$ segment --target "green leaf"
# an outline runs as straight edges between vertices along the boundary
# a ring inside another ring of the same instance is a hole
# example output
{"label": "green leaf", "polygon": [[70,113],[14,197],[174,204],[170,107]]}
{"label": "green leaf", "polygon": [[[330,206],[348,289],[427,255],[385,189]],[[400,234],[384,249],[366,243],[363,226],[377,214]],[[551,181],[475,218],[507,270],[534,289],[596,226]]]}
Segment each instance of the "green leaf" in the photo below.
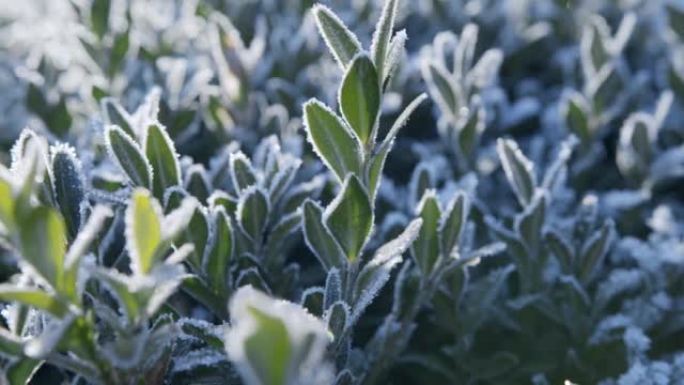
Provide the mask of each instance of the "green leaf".
{"label": "green leaf", "polygon": [[467,118],[463,122],[458,133],[457,141],[460,154],[463,156],[465,161],[470,161],[475,151],[481,133],[484,129],[485,113],[481,105],[473,105],[468,113]]}
{"label": "green leaf", "polygon": [[380,92],[378,80],[378,76],[372,61],[367,55],[362,54],[355,57],[348,69],[342,82],[339,97],[341,110],[346,120],[354,131],[360,142],[367,145],[372,138],[371,137],[380,107]]}
{"label": "green leaf", "polygon": [[8,382],[8,385],[28,385],[34,375],[42,365],[44,361],[33,359],[23,358],[14,362],[8,366],[5,376]]}
{"label": "green leaf", "polygon": [[515,226],[521,240],[523,240],[530,253],[535,253],[538,249],[542,234],[542,229],[545,220],[546,198],[543,193],[538,193],[528,207],[516,219]]}
{"label": "green leaf", "polygon": [[195,269],[200,270],[203,262],[203,258],[210,234],[209,225],[209,221],[204,211],[197,205],[190,215],[190,219],[186,226],[183,226],[184,230],[176,243],[179,246],[184,243],[188,243],[193,245],[194,249],[189,260]]}
{"label": "green leaf", "polygon": [[393,145],[393,141],[387,145],[381,145],[375,155],[371,160],[370,168],[368,169],[369,173],[369,181],[370,195],[373,206],[375,203],[375,197],[377,193],[380,184],[385,163],[391,149]]}
{"label": "green leaf", "polygon": [[210,247],[209,251],[204,261],[203,268],[210,281],[213,288],[222,292],[227,288],[227,284],[228,266],[233,254],[234,246],[233,231],[230,219],[223,208],[219,207],[212,215],[213,230],[211,238]]}
{"label": "green leaf", "polygon": [[80,263],[83,257],[89,250],[92,244],[101,232],[106,220],[113,216],[111,209],[105,206],[97,205],[92,211],[87,221],[79,232],[69,248],[65,258],[65,284],[64,286],[66,294],[73,302],[80,303],[79,293],[77,293],[78,283],[78,274],[81,266]]}
{"label": "green leaf", "polygon": [[123,130],[117,126],[108,126],[105,132],[106,145],[111,157],[113,158],[135,186],[150,188],[152,183],[152,167],[136,142]]}
{"label": "green leaf", "polygon": [[23,349],[22,342],[21,338],[9,332],[7,329],[0,327],[0,354],[7,356],[21,356]]}
{"label": "green leaf", "polygon": [[574,92],[569,95],[566,101],[564,113],[565,113],[565,122],[568,129],[579,137],[584,143],[590,141],[592,134],[589,121],[590,115],[590,109],[588,103],[581,94]]}
{"label": "green leaf", "polygon": [[256,322],[256,329],[254,333],[245,340],[244,345],[246,357],[252,366],[263,385],[287,385],[288,364],[292,358],[293,351],[285,324],[279,319],[268,315],[255,308],[251,308],[250,311],[252,316]]}
{"label": "green leaf", "polygon": [[460,108],[459,97],[447,71],[441,67],[427,61],[423,66],[423,76],[431,96],[437,103],[444,114],[451,117],[452,121],[456,119]]}
{"label": "green leaf", "polygon": [[85,199],[84,177],[82,171],[80,162],[77,157],[75,151],[72,147],[65,145],[53,147],[51,165],[52,169],[54,194],[55,198],[64,218],[68,231],[70,239],[74,239],[78,233],[81,223],[81,204]]}
{"label": "green leaf", "polygon": [[536,177],[534,173],[534,166],[530,160],[525,157],[515,141],[504,139],[498,139],[497,144],[497,151],[505,174],[521,205],[525,207],[531,202],[537,185]]}
{"label": "green leaf", "polygon": [[433,190],[428,190],[423,197],[418,205],[417,212],[423,223],[418,236],[411,248],[413,256],[418,266],[424,277],[428,277],[433,271],[440,257],[440,248],[439,225],[441,213],[438,200]]}
{"label": "green leaf", "polygon": [[551,230],[544,235],[545,242],[550,251],[554,254],[560,265],[562,270],[566,274],[572,274],[574,267],[574,254],[569,243],[562,235]]}
{"label": "green leaf", "polygon": [[13,189],[11,183],[2,175],[0,175],[0,226],[4,226],[8,230],[13,228],[15,220],[14,217],[14,206],[15,206],[13,194]]}
{"label": "green leaf", "polygon": [[226,349],[229,357],[247,384],[274,385],[285,385],[305,382],[310,378],[301,378],[304,373],[308,374],[309,369],[322,367],[325,349],[331,338],[324,323],[307,312],[302,306],[270,297],[251,287],[247,286],[239,289],[230,301],[231,327],[226,336]]}
{"label": "green leaf", "polygon": [[145,275],[149,273],[155,264],[155,259],[159,245],[162,243],[162,231],[161,226],[162,210],[157,201],[153,198],[147,190],[137,189],[133,193],[126,212],[126,229],[127,247],[132,263],[132,269],[137,274]]}
{"label": "green leaf", "polygon": [[365,309],[372,301],[385,284],[390,279],[390,273],[394,266],[401,262],[403,253],[409,248],[419,235],[423,223],[422,219],[419,218],[412,221],[400,235],[380,247],[375,253],[373,257],[363,268],[359,273],[354,285],[353,296],[354,300],[353,319],[356,320]]}
{"label": "green leaf", "polygon": [[336,114],[316,99],[312,99],[304,105],[304,117],[309,140],[322,161],[334,172],[341,182],[348,173],[359,174],[361,169],[362,159],[362,153],[360,145],[349,127],[335,115]]}
{"label": "green leaf", "polygon": [[324,221],[344,251],[348,260],[353,263],[359,256],[370,235],[373,226],[374,216],[368,194],[358,178],[353,175],[348,175],[340,191],[337,196],[326,209],[324,215]]}
{"label": "green leaf", "polygon": [[452,256],[454,252],[459,246],[462,234],[466,225],[467,217],[469,213],[469,203],[467,198],[464,193],[458,193],[449,204],[446,211],[442,217],[440,228],[442,252],[446,256]]}
{"label": "green leaf", "polygon": [[170,187],[180,185],[180,167],[174,145],[165,128],[158,123],[149,125],[145,139],[144,144],[145,153],[154,171],[152,182],[154,195],[158,199],[162,199],[166,189]]}
{"label": "green leaf", "polygon": [[580,279],[582,283],[587,284],[596,274],[604,257],[609,249],[613,231],[614,225],[612,221],[607,221],[603,226],[586,241],[581,251],[581,262]]}
{"label": "green leaf", "polygon": [[203,203],[206,203],[213,188],[210,183],[209,178],[205,169],[201,164],[195,164],[188,168],[184,183],[186,191]]}
{"label": "green leaf", "polygon": [[110,0],[93,0],[90,11],[90,19],[92,28],[95,33],[99,39],[102,39],[107,31],[110,11]]}
{"label": "green leaf", "polygon": [[302,221],[299,212],[293,212],[282,217],[279,221],[268,234],[267,249],[270,255],[280,255],[282,251],[281,247],[288,239],[299,227]]}
{"label": "green leaf", "polygon": [[257,177],[249,159],[242,152],[230,153],[230,173],[232,182],[235,189],[238,193],[251,186],[257,184]]}
{"label": "green leaf", "polygon": [[337,339],[341,338],[346,330],[350,325],[351,319],[351,311],[348,304],[343,301],[337,301],[331,305],[331,306],[326,312],[324,317],[326,320],[328,325],[328,329],[335,337]]}
{"label": "green leaf", "polygon": [[248,237],[257,244],[261,242],[267,224],[270,207],[270,203],[267,194],[259,188],[253,186],[244,191],[238,203],[237,212],[237,217],[239,225]]}
{"label": "green leaf", "polygon": [[378,78],[384,80],[387,69],[385,65],[389,49],[391,36],[397,11],[398,4],[398,0],[386,0],[381,15],[374,32],[371,45],[371,49],[373,60],[378,72]]}
{"label": "green leaf", "polygon": [[407,122],[409,117],[415,110],[427,97],[426,93],[422,93],[413,100],[403,111],[395,121],[385,138],[375,152],[375,155],[372,157],[368,175],[371,201],[375,202],[375,196],[381,179],[382,173],[386,159],[399,131]]}
{"label": "green leaf", "polygon": [[100,102],[103,112],[105,120],[108,125],[116,125],[132,138],[136,136],[133,127],[130,114],[113,98],[109,97],[105,97]]}
{"label": "green leaf", "polygon": [[124,275],[113,269],[97,269],[94,275],[98,278],[117,300],[120,308],[130,323],[134,324],[138,318],[144,313],[143,306],[138,300],[137,293],[132,291],[129,277]]}
{"label": "green leaf", "polygon": [[66,252],[66,227],[61,216],[56,210],[43,206],[32,210],[26,218],[22,218],[20,224],[20,240],[23,259],[27,262],[48,282],[58,291],[62,290],[64,282],[64,260]]}
{"label": "green leaf", "polygon": [[32,307],[36,309],[45,311],[61,319],[68,311],[68,307],[62,302],[55,297],[43,291],[35,289],[17,287],[16,285],[7,283],[8,284],[0,284],[0,300],[7,302],[17,302]]}
{"label": "green leaf", "polygon": [[346,266],[346,257],[341,247],[337,242],[323,220],[323,211],[321,207],[310,199],[307,199],[302,206],[303,233],[307,244],[309,248],[315,255],[327,271],[334,267],[341,268]]}
{"label": "green leaf", "polygon": [[383,89],[387,86],[388,80],[392,78],[397,69],[404,58],[403,56],[405,52],[405,46],[407,39],[407,35],[405,30],[401,30],[395,34],[391,41],[388,54],[384,64],[382,72],[379,76],[382,83]]}
{"label": "green leaf", "polygon": [[338,64],[344,69],[357,53],[361,51],[361,45],[357,38],[331,10],[325,6],[317,3],[313,9],[319,31]]}
{"label": "green leaf", "polygon": [[111,51],[108,72],[109,77],[111,78],[115,76],[121,68],[121,65],[125,59],[130,45],[129,33],[126,30],[125,32],[118,34],[114,37],[114,40]]}
{"label": "green leaf", "polygon": [[189,294],[194,299],[208,308],[217,316],[221,318],[227,318],[227,309],[225,303],[225,299],[219,296],[210,289],[206,283],[206,282],[197,276],[190,276],[185,279],[182,284],[183,290]]}

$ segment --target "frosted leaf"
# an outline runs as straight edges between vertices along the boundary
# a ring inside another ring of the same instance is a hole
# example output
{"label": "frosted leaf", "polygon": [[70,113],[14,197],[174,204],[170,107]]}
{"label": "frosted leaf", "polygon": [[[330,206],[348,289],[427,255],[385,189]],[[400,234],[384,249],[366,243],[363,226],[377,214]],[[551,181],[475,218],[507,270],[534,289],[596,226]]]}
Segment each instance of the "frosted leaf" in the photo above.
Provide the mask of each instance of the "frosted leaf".
{"label": "frosted leaf", "polygon": [[[289,384],[302,381],[307,377],[301,377],[315,368],[326,372],[327,368],[322,362],[324,351],[331,338],[324,323],[309,313],[302,307],[293,303],[272,298],[254,289],[249,285],[238,290],[231,299],[229,307],[232,321],[232,325],[226,335],[225,343],[228,355],[247,384],[254,385],[273,382],[264,382],[266,378],[283,378],[280,383]],[[283,354],[276,357],[254,354],[257,349],[276,349]],[[275,364],[266,362],[275,359],[285,361]],[[267,342],[270,346],[260,346]],[[279,365],[278,370],[272,365]]]}
{"label": "frosted leaf", "polygon": [[339,301],[342,297],[342,282],[340,276],[340,271],[334,267],[329,270],[327,275],[325,287],[324,302],[324,309],[328,309],[334,302]]}
{"label": "frosted leaf", "polygon": [[211,348],[206,348],[198,350],[194,350],[187,353],[180,357],[175,357],[173,360],[173,366],[172,371],[175,373],[180,372],[191,371],[197,368],[202,367],[210,368],[227,361],[227,356],[221,352]]}
{"label": "frosted leaf", "polygon": [[186,243],[178,248],[166,258],[164,262],[167,264],[172,265],[181,263],[189,257],[194,251],[194,245]]}
{"label": "frosted leaf", "polygon": [[188,197],[182,200],[181,206],[176,209],[163,218],[162,223],[162,235],[164,240],[171,240],[178,236],[189,224],[193,216],[194,211],[198,208],[203,209],[195,197]]}
{"label": "frosted leaf", "polygon": [[71,269],[76,262],[83,256],[92,242],[101,230],[105,220],[113,216],[113,212],[109,207],[98,205],[94,209],[84,226],[82,226],[76,238],[70,247],[65,258],[65,265],[67,269]]}
{"label": "frosted leaf", "polygon": [[468,75],[469,79],[476,88],[481,89],[491,85],[495,80],[498,74],[498,72],[503,60],[503,52],[498,49],[488,49],[482,56],[477,63],[471,70]]}
{"label": "frosted leaf", "polygon": [[318,29],[325,42],[339,65],[344,70],[355,55],[362,49],[361,44],[358,39],[346,26],[338,16],[327,7],[321,4],[316,4],[313,9]]}
{"label": "frosted leaf", "polygon": [[148,289],[151,293],[148,296],[147,303],[145,307],[145,313],[148,317],[154,315],[170,296],[175,293],[182,280],[188,277],[183,266],[178,265],[160,265],[153,270],[151,276],[152,280]]}
{"label": "frosted leaf", "polygon": [[386,254],[385,257],[389,257],[381,262],[374,262],[375,259],[368,263],[360,273],[355,285],[354,292],[355,301],[352,314],[352,323],[355,323],[365,309],[374,299],[380,290],[385,284],[389,280],[391,271],[395,266],[401,262],[401,255],[393,254]]}
{"label": "frosted leaf", "polygon": [[497,142],[497,149],[503,169],[508,180],[518,199],[523,207],[530,203],[532,199],[537,185],[534,167],[533,163],[523,154],[515,141],[511,140],[499,139]]}
{"label": "frosted leaf", "polygon": [[64,319],[51,321],[49,326],[43,331],[41,335],[28,341],[24,347],[24,354],[29,357],[37,359],[42,359],[54,350],[66,333],[76,319],[76,315],[72,314],[68,314]]}
{"label": "frosted leaf", "polygon": [[209,322],[200,319],[184,317],[175,322],[181,330],[180,336],[194,337],[198,338],[194,331],[200,331],[218,339],[222,339],[224,337],[226,325],[215,325]]}

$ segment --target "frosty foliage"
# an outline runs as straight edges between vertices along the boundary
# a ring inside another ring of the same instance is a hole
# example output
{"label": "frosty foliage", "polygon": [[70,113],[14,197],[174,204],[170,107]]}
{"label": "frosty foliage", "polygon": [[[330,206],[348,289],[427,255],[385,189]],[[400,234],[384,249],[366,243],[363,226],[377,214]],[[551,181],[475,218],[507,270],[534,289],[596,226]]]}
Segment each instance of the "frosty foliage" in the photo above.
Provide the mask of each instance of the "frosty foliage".
{"label": "frosty foliage", "polygon": [[684,165],[684,5],[681,1],[401,0],[331,1],[319,5],[307,0],[23,0],[0,5],[0,376],[0,384],[68,383],[81,385],[184,384],[238,385],[519,384],[684,384],[684,208],[681,191]]}

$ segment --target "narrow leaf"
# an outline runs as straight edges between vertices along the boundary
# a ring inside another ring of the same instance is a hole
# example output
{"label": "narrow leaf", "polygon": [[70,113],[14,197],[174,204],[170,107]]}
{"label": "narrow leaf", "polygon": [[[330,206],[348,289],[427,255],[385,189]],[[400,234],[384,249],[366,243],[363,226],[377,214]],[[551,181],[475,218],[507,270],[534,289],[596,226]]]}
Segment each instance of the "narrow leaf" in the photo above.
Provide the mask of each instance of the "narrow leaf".
{"label": "narrow leaf", "polygon": [[165,128],[157,123],[148,125],[147,133],[144,142],[145,153],[154,171],[152,182],[152,186],[155,197],[162,199],[167,188],[181,184],[180,173],[180,167],[174,145]]}
{"label": "narrow leaf", "polygon": [[417,212],[423,222],[420,232],[411,249],[415,260],[424,277],[428,277],[432,272],[436,265],[440,256],[439,231],[439,224],[441,213],[438,200],[432,189],[425,193],[418,206]]}
{"label": "narrow leaf", "polygon": [[531,161],[527,159],[519,148],[516,142],[500,138],[497,142],[497,151],[505,174],[520,203],[523,207],[527,206],[531,201],[537,184],[534,172],[534,167]]}
{"label": "narrow leaf", "polygon": [[357,53],[361,51],[361,45],[357,38],[331,10],[322,4],[316,4],[313,9],[319,31],[338,64],[344,69]]}
{"label": "narrow leaf", "polygon": [[107,148],[111,156],[128,177],[135,186],[150,188],[152,181],[152,168],[147,159],[136,142],[125,132],[117,126],[108,126],[105,133],[105,139]]}
{"label": "narrow leaf", "polygon": [[444,255],[451,256],[454,250],[459,247],[459,243],[463,232],[466,226],[466,222],[469,211],[469,203],[467,198],[464,193],[458,193],[449,204],[446,211],[442,217],[440,227],[442,252]]}
{"label": "narrow leaf", "polygon": [[270,203],[265,192],[260,189],[255,187],[251,187],[244,191],[238,203],[237,211],[236,215],[241,228],[253,241],[258,243],[262,241],[263,234],[267,223],[270,207]]}
{"label": "narrow leaf", "polygon": [[380,104],[380,91],[378,81],[378,75],[372,62],[367,55],[362,54],[355,57],[348,69],[342,82],[339,97],[341,110],[346,120],[354,131],[361,143],[368,144],[378,115]]}
{"label": "narrow leaf", "polygon": [[362,153],[360,145],[347,125],[336,116],[332,111],[319,101],[312,99],[304,105],[304,118],[308,135],[308,139],[321,159],[336,175],[341,182],[348,173],[359,174],[361,169],[362,159]]}
{"label": "narrow leaf", "polygon": [[374,218],[373,211],[367,192],[357,177],[353,175],[349,175],[346,179],[340,191],[337,196],[326,209],[324,216],[324,221],[341,246],[350,262],[354,262],[359,255],[371,232]]}
{"label": "narrow leaf", "polygon": [[219,207],[212,216],[213,231],[212,232],[211,246],[205,259],[203,268],[215,290],[224,291],[227,286],[228,265],[232,257],[234,247],[233,232],[230,219],[223,208]]}
{"label": "narrow leaf", "polygon": [[81,164],[77,157],[74,149],[67,145],[59,145],[52,148],[51,167],[52,167],[54,195],[67,227],[70,239],[74,239],[78,233],[82,221],[81,214],[81,204],[85,198],[85,194],[84,177],[82,171]]}
{"label": "narrow leaf", "polygon": [[371,45],[371,50],[373,57],[373,62],[378,70],[379,78],[384,80],[384,75],[386,72],[386,68],[385,64],[388,54],[391,36],[397,11],[398,0],[386,0],[380,18],[379,19],[374,32]]}
{"label": "narrow leaf", "polygon": [[341,268],[346,265],[346,258],[344,252],[331,233],[327,226],[323,221],[323,211],[321,207],[310,199],[303,203],[302,209],[303,231],[306,242],[309,248],[319,260],[325,269],[329,270],[334,267]]}
{"label": "narrow leaf", "polygon": [[126,212],[126,228],[127,248],[131,259],[133,271],[137,274],[145,275],[150,272],[155,263],[155,257],[158,247],[162,241],[162,232],[161,225],[162,211],[157,201],[153,198],[147,190],[137,189],[132,196]]}

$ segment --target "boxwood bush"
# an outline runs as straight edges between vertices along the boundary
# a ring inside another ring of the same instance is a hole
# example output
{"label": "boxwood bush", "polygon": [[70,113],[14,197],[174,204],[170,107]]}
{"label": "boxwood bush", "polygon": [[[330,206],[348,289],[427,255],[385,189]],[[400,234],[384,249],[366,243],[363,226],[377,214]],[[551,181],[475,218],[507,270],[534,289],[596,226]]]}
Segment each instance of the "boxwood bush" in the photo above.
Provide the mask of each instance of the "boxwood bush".
{"label": "boxwood bush", "polygon": [[142,385],[219,384],[271,385],[480,384],[594,384],[613,385],[684,384],[684,3],[664,0],[331,0],[319,5],[307,0],[26,0],[1,4],[0,15],[0,384]]}

